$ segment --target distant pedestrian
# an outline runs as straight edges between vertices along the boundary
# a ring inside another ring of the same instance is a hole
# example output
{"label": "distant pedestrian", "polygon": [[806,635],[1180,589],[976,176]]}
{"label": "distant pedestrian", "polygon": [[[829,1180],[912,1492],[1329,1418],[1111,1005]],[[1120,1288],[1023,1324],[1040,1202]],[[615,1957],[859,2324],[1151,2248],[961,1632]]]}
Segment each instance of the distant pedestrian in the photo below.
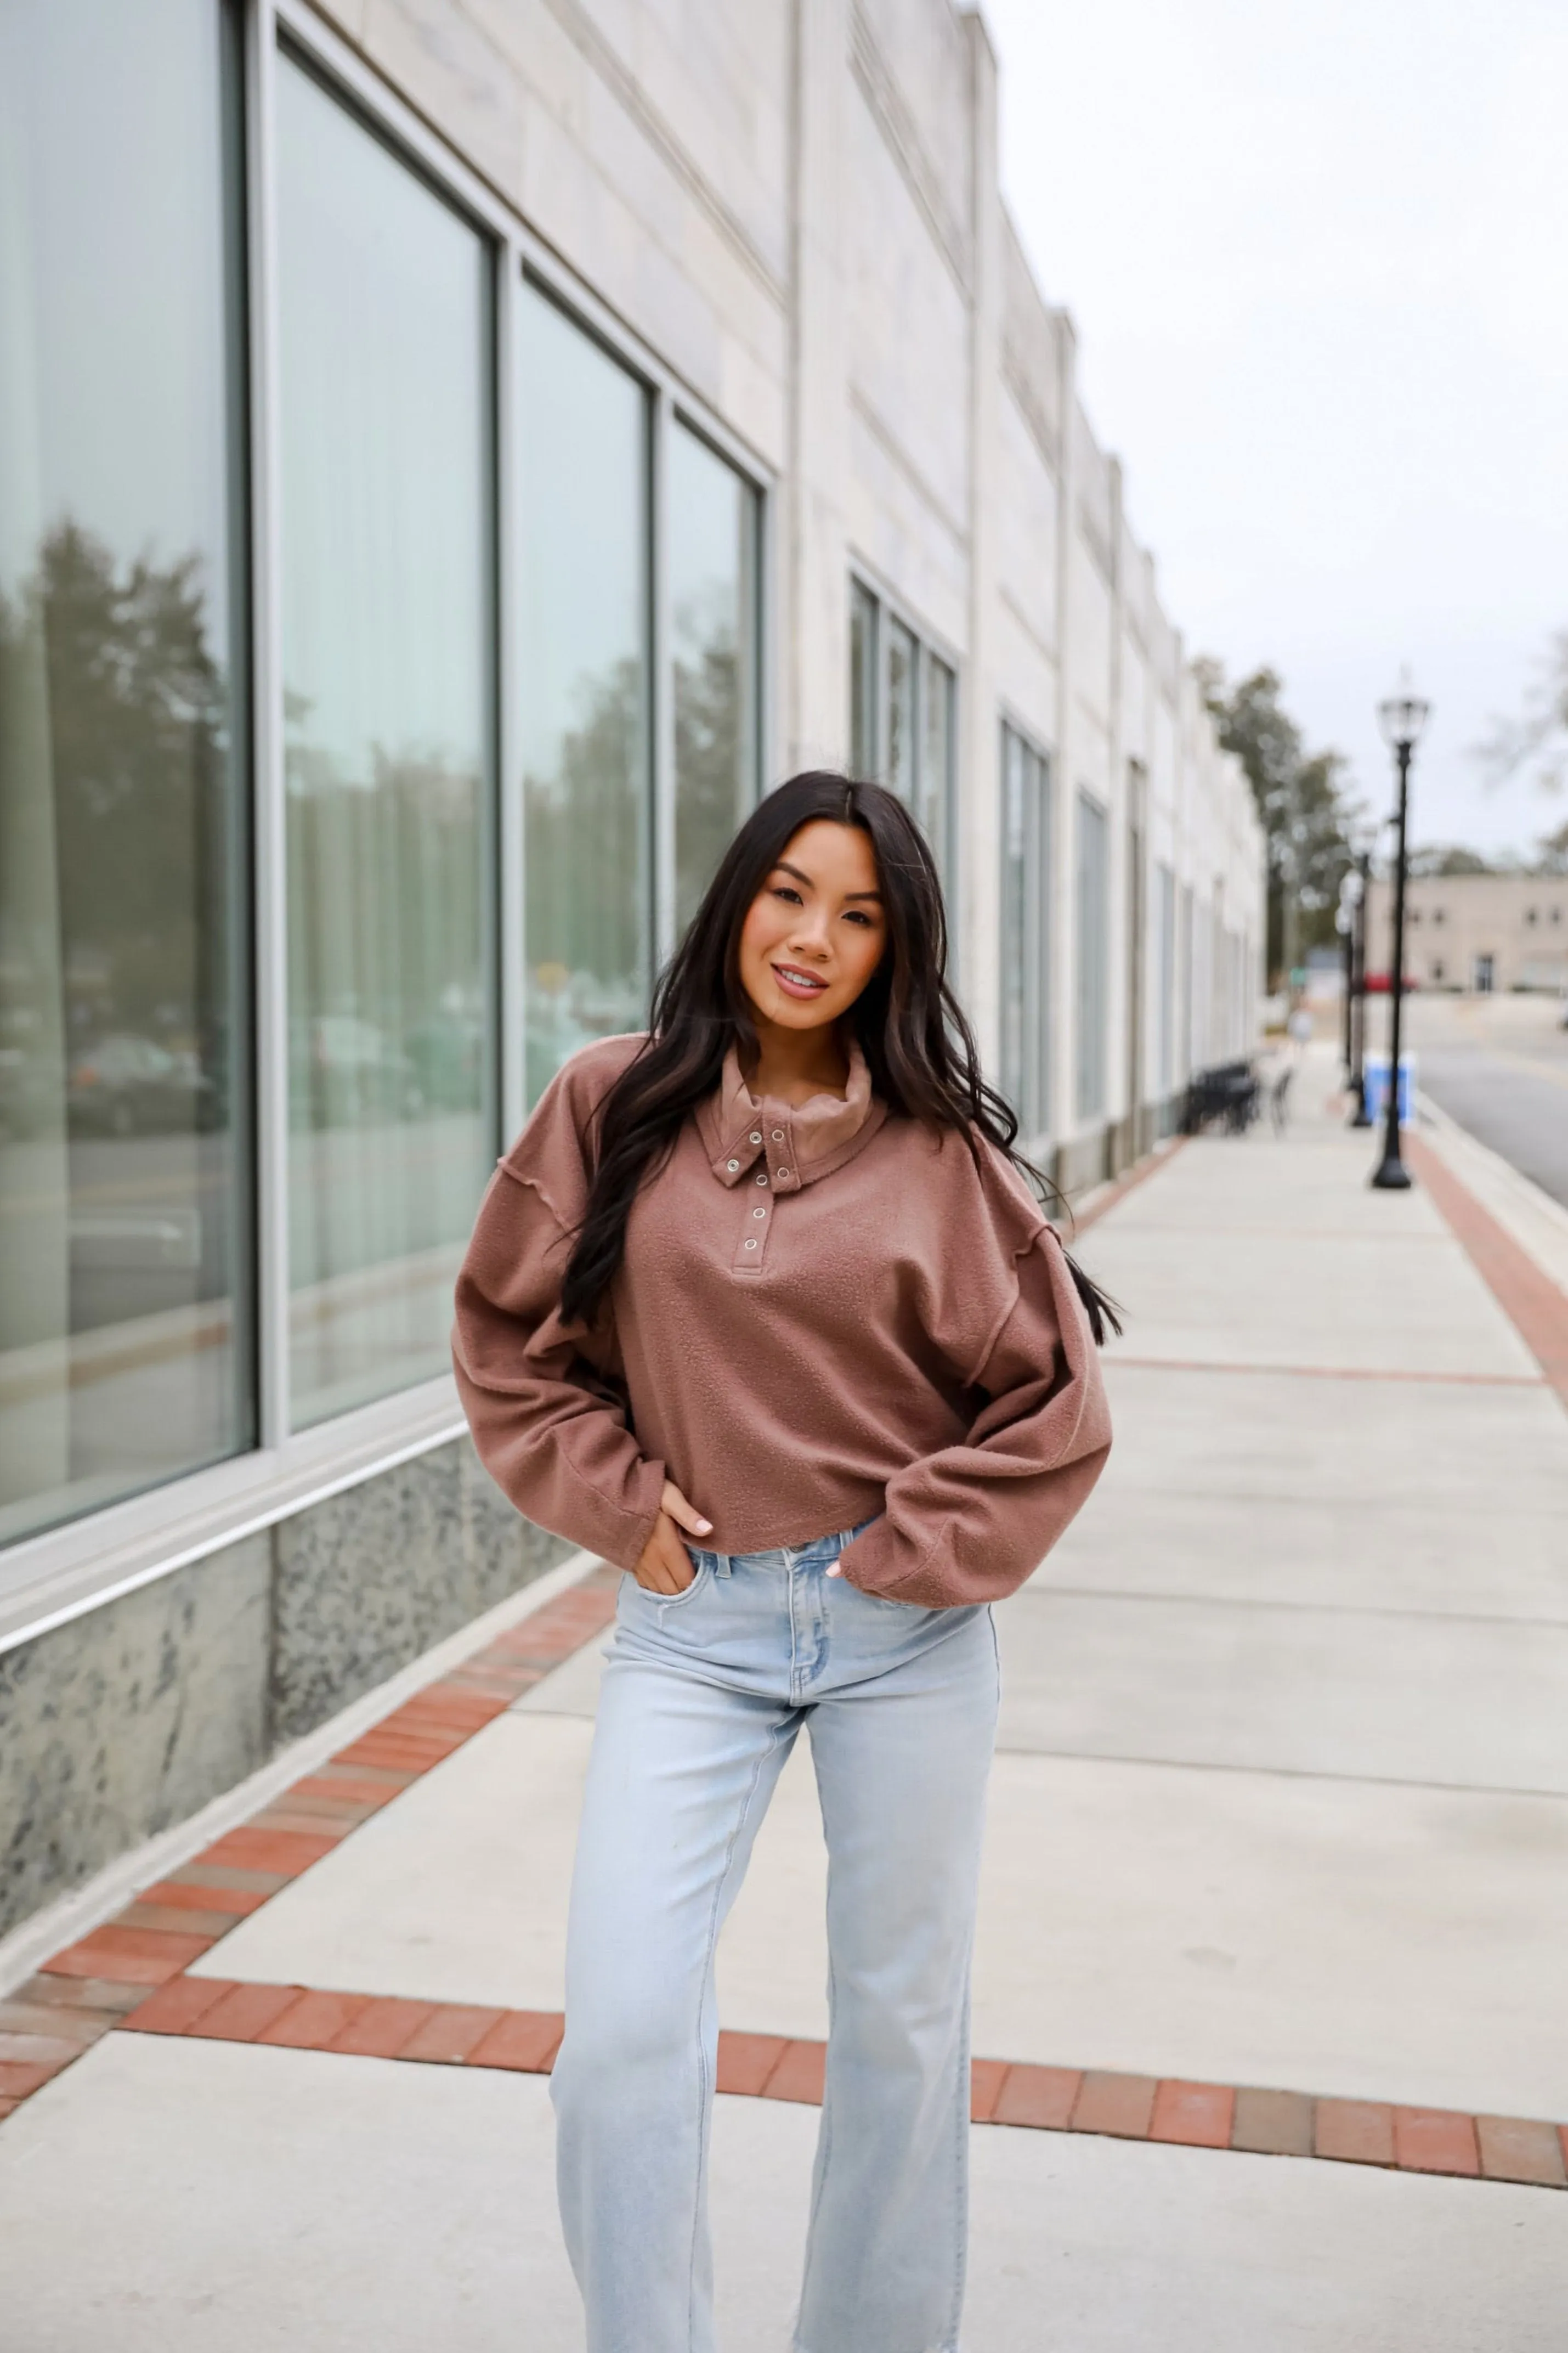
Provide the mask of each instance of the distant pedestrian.
{"label": "distant pedestrian", "polygon": [[1313,1037],[1313,1024],[1311,1012],[1304,1001],[1298,1001],[1288,1017],[1287,1032],[1298,1062],[1304,1058],[1306,1050]]}
{"label": "distant pedestrian", "polygon": [[1113,1313],[1065,1253],[1026,1178],[1012,1113],[982,1079],[972,1035],[946,985],[944,910],[931,852],[900,801],[879,787],[807,773],[771,794],[740,829],[658,990],[649,1033],[591,1045],[562,1070],[489,1186],[458,1286],[456,1367],[479,1453],[521,1510],[625,1569],[595,1733],[570,1908],[565,2037],[552,2077],[564,2236],[586,2306],[588,2353],[713,2353],[706,2194],[717,2052],[713,1952],[786,1756],[808,1727],[829,1857],[830,2032],[797,2346],[813,2353],[927,2353],[957,2346],[965,2257],[969,2099],[968,1974],[998,1680],[989,1604],[1019,1587],[1080,1507],[1104,1467],[1110,1431],[1095,1347]]}

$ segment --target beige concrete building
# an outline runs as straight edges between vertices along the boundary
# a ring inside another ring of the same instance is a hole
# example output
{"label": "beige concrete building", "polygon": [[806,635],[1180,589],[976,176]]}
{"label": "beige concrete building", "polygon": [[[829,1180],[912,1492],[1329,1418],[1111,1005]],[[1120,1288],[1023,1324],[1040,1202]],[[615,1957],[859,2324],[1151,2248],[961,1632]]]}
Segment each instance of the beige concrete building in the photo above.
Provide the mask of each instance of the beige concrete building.
{"label": "beige concrete building", "polygon": [[[1411,879],[1407,881],[1405,972],[1421,988],[1486,994],[1517,990],[1568,992],[1568,875],[1470,874]],[[1370,973],[1387,975],[1391,958],[1391,890],[1382,881],[1374,882],[1369,899],[1368,965]]]}
{"label": "beige concrete building", "polygon": [[150,1830],[181,1817],[560,1555],[503,1506],[468,1452],[446,1358],[452,1276],[492,1160],[566,1053],[631,1026],[737,818],[795,766],[853,761],[910,797],[945,869],[961,993],[1029,1139],[1074,1189],[1121,1167],[1165,1127],[1191,1068],[1244,1050],[1253,1033],[1264,923],[1262,844],[1245,779],[1219,748],[1125,491],[1083,408],[1071,321],[1033,279],[998,192],[996,63],[982,18],[935,0],[12,0],[0,17],[0,1930]]}

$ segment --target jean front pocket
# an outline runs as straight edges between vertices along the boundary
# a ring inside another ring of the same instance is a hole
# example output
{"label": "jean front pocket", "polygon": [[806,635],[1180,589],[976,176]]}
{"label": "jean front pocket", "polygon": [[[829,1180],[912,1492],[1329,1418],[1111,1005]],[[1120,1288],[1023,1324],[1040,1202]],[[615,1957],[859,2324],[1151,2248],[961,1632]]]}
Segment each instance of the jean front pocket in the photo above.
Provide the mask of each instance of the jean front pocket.
{"label": "jean front pocket", "polygon": [[632,1594],[642,1601],[657,1608],[662,1617],[670,1610],[687,1607],[713,1576],[713,1562],[711,1555],[697,1554],[693,1556],[695,1566],[692,1579],[687,1587],[673,1595],[656,1592],[645,1587],[627,1572],[627,1587]]}

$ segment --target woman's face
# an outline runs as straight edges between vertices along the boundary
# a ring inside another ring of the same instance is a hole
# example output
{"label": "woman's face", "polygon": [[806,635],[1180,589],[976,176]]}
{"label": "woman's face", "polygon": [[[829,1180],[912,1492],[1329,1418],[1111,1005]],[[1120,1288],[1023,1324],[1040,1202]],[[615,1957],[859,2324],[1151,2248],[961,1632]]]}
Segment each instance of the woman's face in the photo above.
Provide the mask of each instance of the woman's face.
{"label": "woman's face", "polygon": [[828,1026],[849,1009],[871,980],[885,950],[887,931],[871,839],[859,827],[819,818],[793,834],[752,904],[742,930],[739,961],[741,980],[758,1020],[797,1031]]}

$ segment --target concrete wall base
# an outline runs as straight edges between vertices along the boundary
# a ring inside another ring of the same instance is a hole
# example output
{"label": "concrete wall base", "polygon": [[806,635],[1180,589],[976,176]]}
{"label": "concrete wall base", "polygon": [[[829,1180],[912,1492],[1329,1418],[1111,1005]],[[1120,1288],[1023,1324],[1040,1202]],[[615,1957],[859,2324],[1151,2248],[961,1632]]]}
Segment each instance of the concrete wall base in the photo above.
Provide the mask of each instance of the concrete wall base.
{"label": "concrete wall base", "polygon": [[487,1476],[466,1438],[416,1458],[0,1655],[0,1936],[133,1847],[185,1818],[262,1766],[270,1757],[569,1555],[573,1547],[521,1519]]}

